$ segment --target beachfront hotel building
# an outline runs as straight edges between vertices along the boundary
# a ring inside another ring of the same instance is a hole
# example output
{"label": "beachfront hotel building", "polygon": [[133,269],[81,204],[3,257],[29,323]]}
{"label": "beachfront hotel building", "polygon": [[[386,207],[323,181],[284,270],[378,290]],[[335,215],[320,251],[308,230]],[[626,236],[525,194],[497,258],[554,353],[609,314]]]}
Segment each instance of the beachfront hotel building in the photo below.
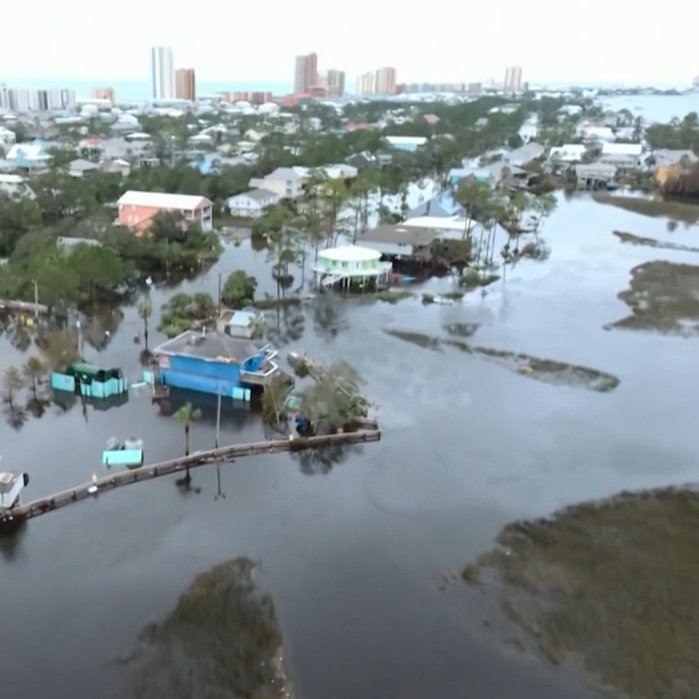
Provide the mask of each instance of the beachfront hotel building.
{"label": "beachfront hotel building", "polygon": [[174,99],[176,95],[173,53],[171,47],[159,46],[151,48],[151,69],[152,95],[153,99]]}
{"label": "beachfront hotel building", "polygon": [[181,69],[177,69],[175,74],[176,92],[176,98],[187,100],[192,102],[196,100],[196,85],[195,70],[191,68],[183,68]]}
{"label": "beachfront hotel building", "polygon": [[309,94],[318,82],[317,53],[309,53],[311,54],[296,56],[295,69],[294,90],[295,94]]}

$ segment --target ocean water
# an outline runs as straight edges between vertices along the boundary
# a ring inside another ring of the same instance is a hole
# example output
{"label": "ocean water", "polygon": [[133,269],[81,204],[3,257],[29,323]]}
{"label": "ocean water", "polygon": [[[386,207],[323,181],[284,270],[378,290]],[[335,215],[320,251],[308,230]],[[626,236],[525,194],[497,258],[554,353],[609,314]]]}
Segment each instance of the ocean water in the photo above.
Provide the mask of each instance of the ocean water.
{"label": "ocean water", "polygon": [[[151,83],[147,80],[79,80],[67,78],[63,79],[30,79],[16,80],[0,78],[0,84],[5,83],[10,87],[21,88],[50,89],[58,88],[75,90],[77,98],[89,96],[90,88],[101,87],[113,87],[117,101],[145,101],[151,99]],[[203,97],[226,91],[269,91],[276,95],[285,95],[291,92],[293,88],[291,82],[219,81],[208,81],[202,80],[197,82],[197,95]]]}

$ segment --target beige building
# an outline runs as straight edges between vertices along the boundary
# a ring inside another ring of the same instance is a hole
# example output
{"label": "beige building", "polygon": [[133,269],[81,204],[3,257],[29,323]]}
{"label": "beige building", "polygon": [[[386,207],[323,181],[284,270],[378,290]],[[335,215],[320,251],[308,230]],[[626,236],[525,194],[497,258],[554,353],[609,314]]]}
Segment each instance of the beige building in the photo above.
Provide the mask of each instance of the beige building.
{"label": "beige building", "polygon": [[357,78],[356,89],[356,93],[359,95],[373,95],[376,91],[376,74],[373,72],[369,72],[361,75]]}
{"label": "beige building", "polygon": [[345,71],[331,69],[327,71],[325,83],[325,88],[326,86],[328,96],[340,97],[344,95],[345,87]]}
{"label": "beige building", "polygon": [[294,90],[295,94],[306,94],[310,93],[311,89],[316,86],[318,81],[317,60],[317,53],[311,53],[307,55],[296,56],[295,71]]}
{"label": "beige building", "polygon": [[396,93],[396,69],[392,67],[383,67],[376,71],[375,86],[375,94],[391,95]]}
{"label": "beige building", "polygon": [[177,69],[175,74],[176,92],[176,98],[192,101],[196,101],[196,89],[195,70],[190,68]]}

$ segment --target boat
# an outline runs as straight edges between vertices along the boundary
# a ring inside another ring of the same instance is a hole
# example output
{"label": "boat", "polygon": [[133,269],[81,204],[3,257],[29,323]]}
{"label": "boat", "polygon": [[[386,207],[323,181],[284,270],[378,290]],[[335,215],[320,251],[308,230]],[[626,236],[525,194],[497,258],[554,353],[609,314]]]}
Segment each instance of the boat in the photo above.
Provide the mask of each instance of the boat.
{"label": "boat", "polygon": [[10,522],[14,520],[13,511],[21,502],[21,492],[29,484],[29,476],[25,473],[15,474],[7,472],[0,472],[0,525]]}

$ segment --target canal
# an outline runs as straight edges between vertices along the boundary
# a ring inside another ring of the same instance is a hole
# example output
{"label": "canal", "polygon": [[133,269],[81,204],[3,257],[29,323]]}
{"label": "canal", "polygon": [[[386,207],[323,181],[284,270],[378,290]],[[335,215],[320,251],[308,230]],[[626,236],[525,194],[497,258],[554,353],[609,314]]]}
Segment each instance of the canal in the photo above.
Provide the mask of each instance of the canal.
{"label": "canal", "polygon": [[[353,450],[333,465],[310,463],[285,455],[249,458],[222,468],[220,492],[215,467],[193,472],[195,491],[182,493],[169,479],[153,481],[60,511],[31,523],[17,538],[0,542],[1,601],[0,676],[14,694],[38,699],[113,698],[128,672],[117,660],[132,647],[142,627],[165,616],[196,575],[224,561],[243,555],[260,562],[263,585],[272,593],[284,635],[287,661],[299,697],[310,699],[371,697],[575,697],[598,696],[563,674],[506,650],[506,644],[485,639],[477,625],[482,598],[464,585],[440,589],[439,580],[490,547],[502,526],[514,520],[546,515],[566,505],[631,489],[695,480],[695,408],[688,385],[697,374],[691,303],[680,307],[682,335],[616,327],[633,312],[617,295],[629,288],[632,268],[656,260],[697,265],[697,253],[624,243],[612,231],[696,246],[696,226],[680,225],[671,233],[664,218],[646,217],[578,195],[561,201],[542,232],[552,251],[546,262],[522,260],[483,295],[474,292],[452,306],[424,306],[419,298],[389,303],[327,295],[280,319],[282,349],[305,349],[323,362],[345,358],[364,374],[385,435],[380,443]],[[147,462],[180,455],[184,446],[183,427],[151,406],[148,394],[133,390],[128,404],[108,411],[50,408],[42,418],[30,417],[18,431],[0,421],[2,468],[30,472],[29,498],[101,475],[100,453],[109,436],[144,438]],[[550,383],[449,345],[427,348],[386,333],[391,329],[449,339],[448,327],[468,325],[472,344],[590,368],[617,377],[619,385],[606,393],[563,382]],[[255,253],[247,242],[228,246],[220,261],[204,276],[177,289],[216,292],[218,276],[242,267],[259,278],[261,291],[274,291],[263,252]],[[102,351],[86,346],[86,359],[122,367],[133,381],[141,371],[134,337],[142,323],[129,307]],[[223,416],[221,443],[255,441],[264,436],[258,419],[245,408],[227,408]],[[215,405],[209,403],[192,431],[192,449],[212,447],[215,434]],[[0,342],[0,369],[27,358],[4,337]],[[432,280],[415,291],[444,292],[450,280]],[[153,289],[156,310],[173,290]],[[162,338],[153,330],[152,346]]]}

